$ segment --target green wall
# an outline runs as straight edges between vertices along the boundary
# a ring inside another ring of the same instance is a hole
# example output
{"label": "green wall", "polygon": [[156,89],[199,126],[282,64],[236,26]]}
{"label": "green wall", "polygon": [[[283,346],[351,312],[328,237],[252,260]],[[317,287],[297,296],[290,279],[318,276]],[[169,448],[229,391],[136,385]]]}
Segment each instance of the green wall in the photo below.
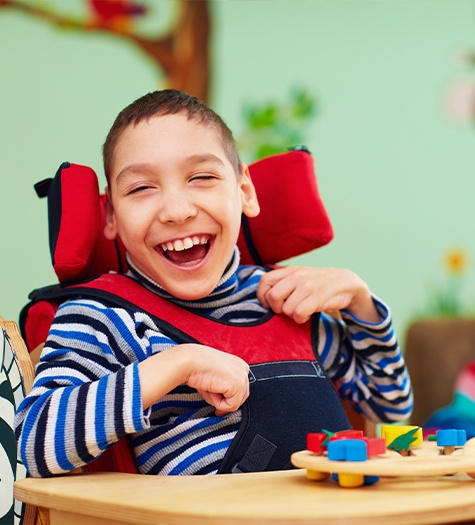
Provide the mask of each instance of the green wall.
{"label": "green wall", "polygon": [[[318,98],[321,110],[310,128],[307,144],[315,156],[320,189],[334,224],[336,239],[327,247],[297,259],[299,263],[352,268],[368,282],[375,293],[388,301],[401,336],[410,319],[426,302],[428,288],[442,280],[441,257],[451,246],[461,246],[473,254],[475,214],[475,133],[470,123],[457,120],[447,112],[447,96],[458,83],[475,82],[475,70],[459,57],[475,49],[475,2],[471,0],[216,0],[212,2],[213,36],[213,63],[212,104],[238,135],[243,125],[241,110],[246,101],[284,100],[293,86],[307,86]],[[63,160],[89,164],[101,171],[100,148],[115,115],[123,106],[147,91],[160,87],[160,76],[146,57],[126,42],[111,37],[60,30],[16,12],[0,10],[0,207],[3,242],[0,282],[0,315],[15,320],[31,289],[56,281],[49,260],[45,202],[37,199],[32,187],[36,181],[52,175]],[[475,304],[475,287],[471,269],[465,295]]]}

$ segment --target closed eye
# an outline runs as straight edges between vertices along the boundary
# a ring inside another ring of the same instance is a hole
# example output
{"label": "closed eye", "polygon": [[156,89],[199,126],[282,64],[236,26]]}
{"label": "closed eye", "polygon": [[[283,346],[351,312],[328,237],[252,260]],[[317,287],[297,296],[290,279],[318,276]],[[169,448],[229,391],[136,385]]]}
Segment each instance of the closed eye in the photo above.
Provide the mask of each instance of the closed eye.
{"label": "closed eye", "polygon": [[196,175],[191,178],[191,181],[204,181],[215,180],[219,177],[214,176],[216,175],[208,174],[198,174],[200,175]]}
{"label": "closed eye", "polygon": [[129,195],[136,194],[146,190],[150,188],[150,186],[142,185],[144,186],[138,186],[133,188],[126,193]]}

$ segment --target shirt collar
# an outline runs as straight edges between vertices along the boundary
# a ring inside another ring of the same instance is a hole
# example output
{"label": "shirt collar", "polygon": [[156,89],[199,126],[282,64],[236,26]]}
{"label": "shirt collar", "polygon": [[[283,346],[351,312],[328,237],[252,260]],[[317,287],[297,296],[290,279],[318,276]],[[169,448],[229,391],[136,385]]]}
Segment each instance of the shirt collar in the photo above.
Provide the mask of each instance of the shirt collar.
{"label": "shirt collar", "polygon": [[129,266],[129,270],[128,274],[144,285],[144,286],[158,295],[175,303],[190,309],[196,308],[201,309],[215,308],[229,304],[229,297],[239,288],[239,281],[237,271],[240,261],[240,255],[237,247],[235,247],[231,260],[226,269],[217,286],[207,297],[194,301],[189,301],[177,299],[156,282],[136,267],[127,255],[127,262]]}

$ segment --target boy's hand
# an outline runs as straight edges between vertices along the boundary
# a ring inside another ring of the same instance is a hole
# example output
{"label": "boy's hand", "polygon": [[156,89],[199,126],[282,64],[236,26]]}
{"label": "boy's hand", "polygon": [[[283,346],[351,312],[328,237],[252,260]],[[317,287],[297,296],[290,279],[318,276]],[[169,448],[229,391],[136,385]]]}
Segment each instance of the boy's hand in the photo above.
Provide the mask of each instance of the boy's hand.
{"label": "boy's hand", "polygon": [[193,363],[191,372],[186,382],[188,386],[195,389],[202,395],[206,402],[215,407],[217,416],[221,416],[227,413],[235,411],[242,405],[249,395],[249,365],[239,357],[202,345],[185,345],[192,346],[190,352]]}
{"label": "boy's hand", "polygon": [[316,312],[347,309],[360,320],[375,323],[381,320],[375,308],[368,286],[354,272],[345,269],[329,268],[314,268],[290,266],[271,271],[262,276],[258,287],[257,295],[261,304],[277,313],[283,313],[292,318],[298,323],[304,323]]}
{"label": "boy's hand", "polygon": [[138,364],[141,387],[142,407],[146,409],[180,384],[185,383],[199,392],[207,402],[216,408],[216,415],[221,416],[227,413],[235,411],[242,405],[249,395],[249,365],[239,357],[226,353],[204,345],[194,344],[180,344],[151,356]]}

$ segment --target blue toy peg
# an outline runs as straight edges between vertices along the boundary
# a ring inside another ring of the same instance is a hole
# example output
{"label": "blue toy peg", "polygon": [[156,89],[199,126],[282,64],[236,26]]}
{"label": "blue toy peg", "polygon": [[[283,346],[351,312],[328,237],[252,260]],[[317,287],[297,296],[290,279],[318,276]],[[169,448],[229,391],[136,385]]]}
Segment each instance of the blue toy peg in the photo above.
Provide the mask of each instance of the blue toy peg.
{"label": "blue toy peg", "polygon": [[332,441],[327,445],[328,458],[329,460],[344,461],[366,461],[368,458],[367,445],[363,440],[353,439],[341,439],[343,440]]}
{"label": "blue toy peg", "polygon": [[463,446],[466,441],[466,431],[463,429],[445,429],[441,430],[436,430],[436,440],[438,446]]}

